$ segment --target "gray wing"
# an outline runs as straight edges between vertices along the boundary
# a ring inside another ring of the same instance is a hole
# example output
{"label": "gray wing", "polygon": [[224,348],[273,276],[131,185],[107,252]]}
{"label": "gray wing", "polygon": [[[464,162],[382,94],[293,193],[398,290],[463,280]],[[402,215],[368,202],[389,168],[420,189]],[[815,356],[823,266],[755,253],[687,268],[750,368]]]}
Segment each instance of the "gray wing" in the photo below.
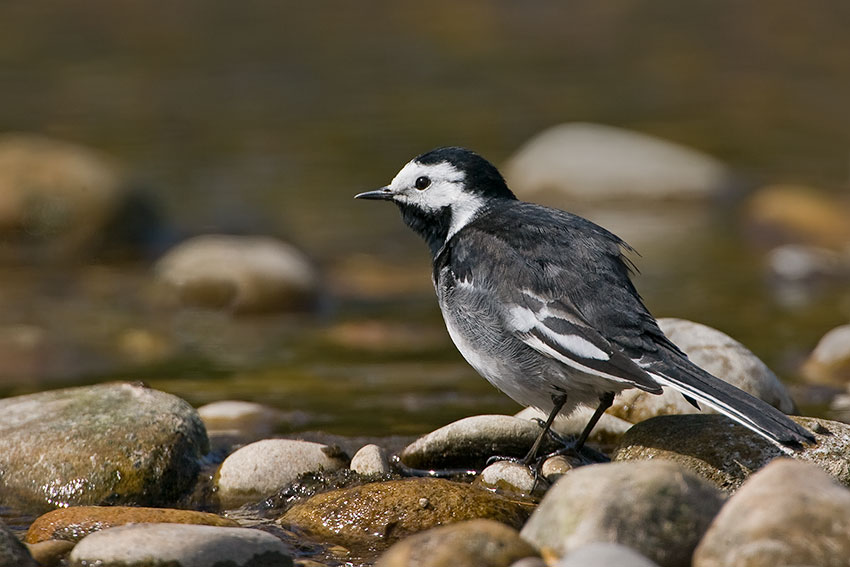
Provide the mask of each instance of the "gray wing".
{"label": "gray wing", "polygon": [[[588,221],[560,211],[524,204],[528,210],[520,220],[503,214],[489,227],[486,218],[471,224],[461,231],[462,237],[453,239],[435,265],[435,270],[449,266],[459,284],[490,297],[498,309],[502,327],[535,351],[579,371],[622,382],[652,392],[661,393],[661,386],[635,361],[657,349],[652,336],[648,336],[641,312],[650,323],[649,335],[657,326],[640,301],[628,277],[628,267],[621,253],[619,239]],[[552,217],[529,222],[528,213]],[[545,239],[537,232],[539,225],[548,227]],[[510,282],[496,287],[493,282]],[[598,308],[600,300],[605,309]]]}

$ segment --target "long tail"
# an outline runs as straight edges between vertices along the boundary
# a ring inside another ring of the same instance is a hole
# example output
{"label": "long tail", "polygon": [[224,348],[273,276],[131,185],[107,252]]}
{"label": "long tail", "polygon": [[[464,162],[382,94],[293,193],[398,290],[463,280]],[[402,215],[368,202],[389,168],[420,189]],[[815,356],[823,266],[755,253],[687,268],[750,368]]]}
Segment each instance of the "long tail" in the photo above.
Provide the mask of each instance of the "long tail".
{"label": "long tail", "polygon": [[[663,374],[658,371],[662,368],[647,368],[658,382],[665,386],[669,386],[685,395],[707,405],[769,440],[784,447],[796,450],[816,441],[814,435],[774,407],[718,378],[701,369],[684,357],[670,354],[667,359]],[[675,372],[670,371],[675,367]]]}

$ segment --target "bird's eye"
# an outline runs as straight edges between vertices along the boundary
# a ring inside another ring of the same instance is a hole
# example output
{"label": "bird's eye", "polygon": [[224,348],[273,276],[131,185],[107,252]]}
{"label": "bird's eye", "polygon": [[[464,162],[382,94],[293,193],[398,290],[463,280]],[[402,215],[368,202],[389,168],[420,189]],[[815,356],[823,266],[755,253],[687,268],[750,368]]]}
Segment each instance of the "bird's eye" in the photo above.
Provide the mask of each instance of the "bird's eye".
{"label": "bird's eye", "polygon": [[431,180],[425,176],[420,176],[415,180],[414,187],[418,190],[423,190],[427,188],[431,184]]}

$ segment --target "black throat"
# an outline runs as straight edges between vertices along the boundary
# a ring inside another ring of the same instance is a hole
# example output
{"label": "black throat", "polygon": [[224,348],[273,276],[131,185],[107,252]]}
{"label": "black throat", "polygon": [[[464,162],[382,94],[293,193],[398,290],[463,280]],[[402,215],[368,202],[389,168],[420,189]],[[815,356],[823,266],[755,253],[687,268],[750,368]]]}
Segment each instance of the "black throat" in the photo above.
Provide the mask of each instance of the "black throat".
{"label": "black throat", "polygon": [[402,215],[404,223],[422,237],[428,245],[433,259],[446,242],[451,223],[452,215],[450,207],[445,207],[433,212],[427,212],[413,206],[397,203]]}

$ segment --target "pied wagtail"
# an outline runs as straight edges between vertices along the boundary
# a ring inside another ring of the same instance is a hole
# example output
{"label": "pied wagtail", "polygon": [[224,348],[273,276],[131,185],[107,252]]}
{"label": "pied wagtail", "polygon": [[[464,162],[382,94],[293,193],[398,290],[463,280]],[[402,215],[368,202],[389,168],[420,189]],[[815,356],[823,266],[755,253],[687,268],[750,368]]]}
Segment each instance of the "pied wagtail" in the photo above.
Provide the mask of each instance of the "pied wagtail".
{"label": "pied wagtail", "polygon": [[550,425],[559,413],[567,414],[580,405],[597,405],[596,411],[573,447],[579,451],[597,420],[612,403],[615,394],[632,387],[659,395],[665,385],[680,391],[693,405],[701,401],[778,445],[793,449],[814,441],[814,436],[775,408],[697,367],[663,334],[630,280],[632,264],[623,253],[632,249],[618,237],[590,221],[567,212],[517,200],[496,168],[476,153],[459,147],[444,147],[422,154],[405,165],[387,187],[359,194],[355,198],[393,201],[400,209],[404,222],[428,242],[433,258],[433,281],[444,320],[453,342],[470,365],[496,387],[522,405],[547,411],[549,419],[523,462],[531,464]]}

